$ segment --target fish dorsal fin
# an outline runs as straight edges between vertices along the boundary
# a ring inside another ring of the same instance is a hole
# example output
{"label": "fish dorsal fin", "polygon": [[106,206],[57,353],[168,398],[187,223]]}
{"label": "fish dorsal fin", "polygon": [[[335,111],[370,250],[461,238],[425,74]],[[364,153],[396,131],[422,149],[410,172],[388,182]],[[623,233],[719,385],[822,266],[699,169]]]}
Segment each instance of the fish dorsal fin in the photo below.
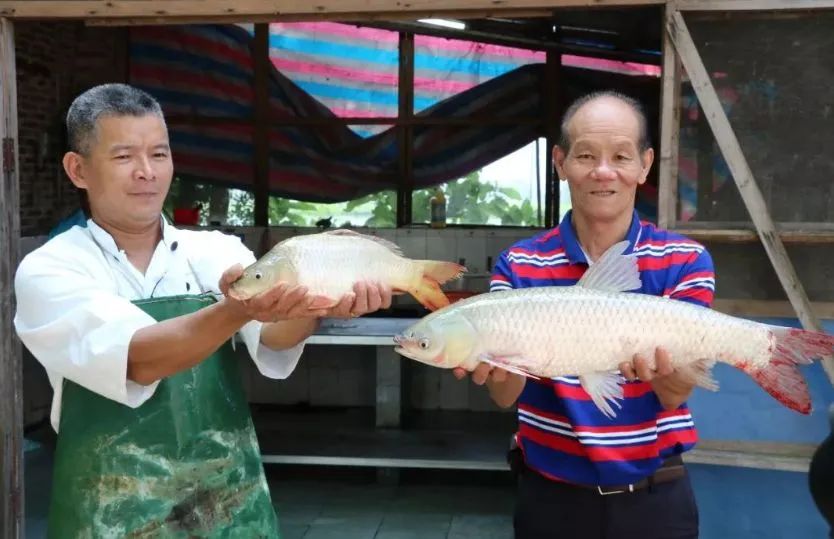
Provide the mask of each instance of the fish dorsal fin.
{"label": "fish dorsal fin", "polygon": [[396,244],[388,240],[375,236],[364,234],[348,229],[338,229],[334,230],[328,231],[321,233],[330,235],[356,237],[366,239],[370,241],[373,241],[385,247],[398,256],[403,256],[403,253],[400,247]]}
{"label": "fish dorsal fin", "polygon": [[621,241],[609,248],[596,262],[591,265],[576,285],[591,289],[610,292],[623,292],[638,289],[642,286],[636,255],[632,254],[628,255],[623,254],[629,245],[629,241]]}

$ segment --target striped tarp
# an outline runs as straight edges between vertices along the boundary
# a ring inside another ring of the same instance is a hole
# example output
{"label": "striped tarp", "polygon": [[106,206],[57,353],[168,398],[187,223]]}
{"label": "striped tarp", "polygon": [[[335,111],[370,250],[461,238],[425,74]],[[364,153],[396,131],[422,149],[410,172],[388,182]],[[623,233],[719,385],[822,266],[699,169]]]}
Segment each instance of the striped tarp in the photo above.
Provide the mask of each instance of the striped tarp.
{"label": "striped tarp", "polygon": [[[177,176],[181,178],[251,190],[254,177],[252,25],[146,26],[131,29],[130,81],[158,98],[167,115],[225,119],[213,125],[174,120],[169,123]],[[273,117],[396,117],[398,106],[398,33],[335,23],[277,23],[270,25],[270,54],[273,69],[269,73],[270,106]],[[453,117],[540,118],[544,53],[508,47],[416,35],[414,107],[418,116]],[[340,125],[292,127],[275,124],[270,129],[270,194],[307,201],[337,202],[396,187],[399,179],[397,132],[389,126],[346,126]],[[453,180],[511,153],[543,135],[539,126],[529,125],[477,127],[421,126],[414,127],[414,187],[422,188]],[[656,76],[654,67],[565,56],[563,63],[630,74]]]}

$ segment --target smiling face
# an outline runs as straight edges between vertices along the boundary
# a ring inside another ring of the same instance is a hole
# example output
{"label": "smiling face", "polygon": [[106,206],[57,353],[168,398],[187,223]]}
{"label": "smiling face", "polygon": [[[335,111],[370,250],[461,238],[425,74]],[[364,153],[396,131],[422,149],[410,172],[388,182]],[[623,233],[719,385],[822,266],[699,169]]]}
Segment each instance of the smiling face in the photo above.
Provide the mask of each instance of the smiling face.
{"label": "smiling face", "polygon": [[620,219],[633,211],[637,187],[645,182],[653,161],[653,149],[640,150],[641,127],[638,115],[627,103],[612,97],[602,97],[587,102],[578,109],[570,120],[568,127],[570,146],[567,150],[558,147],[554,148],[554,162],[561,178],[569,183],[573,211],[592,221],[608,222]]}
{"label": "smiling face", "polygon": [[163,119],[154,113],[139,116],[125,115],[110,115],[99,117],[96,121],[95,131],[83,153],[69,152],[64,158],[64,166],[70,178],[77,187],[86,190],[93,218],[123,230],[137,230],[159,222],[162,207],[173,177],[173,165],[167,130]]}

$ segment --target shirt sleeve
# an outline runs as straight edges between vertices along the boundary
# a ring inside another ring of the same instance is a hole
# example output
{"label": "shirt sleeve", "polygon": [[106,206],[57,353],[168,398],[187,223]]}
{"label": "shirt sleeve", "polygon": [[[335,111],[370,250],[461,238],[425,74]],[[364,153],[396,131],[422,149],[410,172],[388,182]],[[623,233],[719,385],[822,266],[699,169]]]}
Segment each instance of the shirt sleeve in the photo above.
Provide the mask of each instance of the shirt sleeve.
{"label": "shirt sleeve", "polygon": [[[250,249],[246,247],[238,237],[215,231],[201,233],[207,235],[206,249],[193,253],[202,287],[207,287],[216,294],[220,294],[219,285],[220,277],[229,267],[240,263],[244,268],[255,262],[256,258]],[[276,350],[267,347],[261,343],[262,322],[251,321],[242,327],[239,332],[250,356],[261,374],[271,379],[283,379],[289,377],[297,365],[305,347],[306,340],[291,348]],[[205,256],[209,252],[212,256]]]}
{"label": "shirt sleeve", "polygon": [[493,268],[490,283],[490,292],[513,289],[514,288],[512,271],[508,257],[508,251],[504,251],[500,255]]}
{"label": "shirt sleeve", "polygon": [[699,252],[693,255],[682,268],[678,277],[677,282],[673,283],[669,298],[688,302],[707,307],[711,307],[714,299],[715,287],[715,277],[713,261],[709,252],[705,248]]}
{"label": "shirt sleeve", "polygon": [[109,289],[101,284],[103,279],[84,273],[81,264],[73,264],[71,260],[34,253],[22,260],[15,277],[17,307],[14,324],[21,341],[47,370],[109,399],[134,408],[139,406],[154,394],[158,382],[143,386],[127,379],[128,346],[135,332],[156,323],[154,319],[128,300],[117,295],[115,288]]}

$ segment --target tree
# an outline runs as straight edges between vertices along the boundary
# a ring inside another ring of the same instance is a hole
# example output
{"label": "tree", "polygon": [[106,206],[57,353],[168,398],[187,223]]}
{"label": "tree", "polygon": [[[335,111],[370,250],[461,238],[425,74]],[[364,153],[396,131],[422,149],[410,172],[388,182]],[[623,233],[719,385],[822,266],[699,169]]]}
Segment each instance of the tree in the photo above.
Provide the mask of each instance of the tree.
{"label": "tree", "polygon": [[[437,187],[415,190],[412,196],[412,220],[416,223],[427,223],[430,219],[430,200],[439,188],[445,194],[447,223],[454,224],[529,226],[539,226],[538,215],[530,200],[523,198],[517,190],[481,181],[480,171],[474,171],[462,178]],[[321,218],[334,217],[333,226],[344,226],[349,222],[356,225],[372,227],[396,227],[396,193],[392,191],[383,191],[342,203],[329,204],[305,202],[272,196],[269,201],[269,223],[273,226],[313,226]],[[166,204],[166,210],[170,213],[174,206],[192,207],[196,203],[202,204],[201,223],[207,224],[209,201],[223,197],[212,197],[213,190],[227,188],[177,180],[172,184],[171,193]],[[251,225],[254,221],[254,197],[252,191],[230,190],[226,223],[232,225]],[[371,215],[364,222],[356,223],[351,220],[358,213]]]}

